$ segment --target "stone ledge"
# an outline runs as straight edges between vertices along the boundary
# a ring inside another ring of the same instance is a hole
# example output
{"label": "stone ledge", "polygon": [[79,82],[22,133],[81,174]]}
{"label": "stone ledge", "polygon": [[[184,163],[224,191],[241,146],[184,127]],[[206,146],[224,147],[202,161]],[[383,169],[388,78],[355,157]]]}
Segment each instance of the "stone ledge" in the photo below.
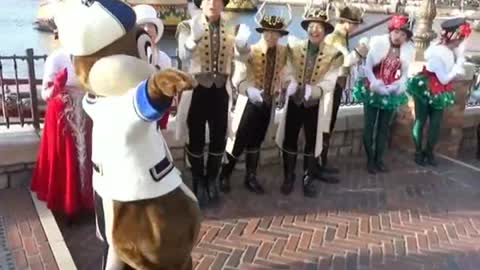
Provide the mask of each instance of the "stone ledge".
{"label": "stone ledge", "polygon": [[464,114],[464,128],[472,127],[476,126],[480,124],[480,106],[476,106],[472,107],[467,107]]}
{"label": "stone ledge", "polygon": [[0,167],[12,165],[16,164],[31,163],[36,161],[37,154],[40,140],[40,137],[37,131],[32,127],[18,128],[17,127],[7,130],[0,130]]}

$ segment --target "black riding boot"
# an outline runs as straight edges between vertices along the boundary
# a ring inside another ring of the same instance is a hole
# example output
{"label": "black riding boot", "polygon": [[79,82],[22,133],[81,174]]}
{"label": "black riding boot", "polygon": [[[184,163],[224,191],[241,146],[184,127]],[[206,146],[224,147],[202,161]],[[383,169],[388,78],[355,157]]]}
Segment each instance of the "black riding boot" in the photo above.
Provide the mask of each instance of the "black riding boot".
{"label": "black riding boot", "polygon": [[291,154],[285,151],[283,151],[283,155],[284,177],[284,181],[281,187],[281,192],[285,195],[289,195],[293,190],[295,179],[295,171],[297,156],[296,154]]}
{"label": "black riding boot", "polygon": [[324,167],[320,167],[319,168],[318,163],[316,158],[312,156],[305,156],[304,161],[304,172],[309,171],[310,177],[314,180],[315,180],[330,184],[334,184],[339,183],[339,179],[333,176],[329,175],[325,175],[324,171]]}
{"label": "black riding boot", "polygon": [[317,180],[316,175],[319,172],[316,172],[317,167],[316,166],[317,161],[315,157],[313,156],[304,156],[304,168],[306,168],[304,171],[303,182],[303,186],[304,196],[309,197],[316,197],[317,193],[316,187],[315,186],[314,181]]}
{"label": "black riding boot", "polygon": [[194,155],[188,153],[188,159],[191,165],[192,181],[192,185],[193,191],[198,200],[201,207],[205,206],[209,200],[207,190],[208,187],[204,171],[204,159],[203,155]]}
{"label": "black riding boot", "polygon": [[209,198],[212,203],[217,203],[220,201],[219,180],[219,174],[220,172],[223,155],[215,155],[209,154],[207,162],[207,174],[208,188],[208,192]]}
{"label": "black riding boot", "polygon": [[324,133],[323,136],[323,143],[321,155],[322,172],[324,173],[331,174],[335,174],[339,173],[339,169],[337,168],[328,166],[328,153],[330,144],[331,134],[329,133]]}
{"label": "black riding boot", "polygon": [[250,191],[259,194],[264,194],[264,190],[262,186],[258,181],[256,174],[260,153],[257,151],[255,152],[247,152],[246,155],[246,172],[245,183],[244,181],[245,187]]}
{"label": "black riding boot", "polygon": [[427,146],[425,152],[426,164],[431,165],[429,166],[434,166],[434,167],[438,165],[438,164],[435,158],[432,147],[428,145]]}
{"label": "black riding boot", "polygon": [[220,176],[220,190],[225,193],[229,193],[231,191],[230,178],[236,165],[237,159],[231,155],[227,153],[227,155],[228,163],[224,164],[221,171]]}

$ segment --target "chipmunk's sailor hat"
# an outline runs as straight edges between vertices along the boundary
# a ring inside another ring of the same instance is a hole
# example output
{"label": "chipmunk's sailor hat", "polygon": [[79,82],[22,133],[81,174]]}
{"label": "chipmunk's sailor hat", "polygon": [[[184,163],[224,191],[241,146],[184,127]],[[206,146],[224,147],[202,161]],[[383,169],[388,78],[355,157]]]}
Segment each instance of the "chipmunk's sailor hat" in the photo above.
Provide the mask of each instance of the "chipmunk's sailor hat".
{"label": "chipmunk's sailor hat", "polygon": [[66,2],[57,13],[55,17],[55,22],[58,28],[59,39],[65,49],[74,56],[82,56],[94,54],[122,37],[136,26],[136,15],[133,9],[127,3],[117,0],[72,0]]}

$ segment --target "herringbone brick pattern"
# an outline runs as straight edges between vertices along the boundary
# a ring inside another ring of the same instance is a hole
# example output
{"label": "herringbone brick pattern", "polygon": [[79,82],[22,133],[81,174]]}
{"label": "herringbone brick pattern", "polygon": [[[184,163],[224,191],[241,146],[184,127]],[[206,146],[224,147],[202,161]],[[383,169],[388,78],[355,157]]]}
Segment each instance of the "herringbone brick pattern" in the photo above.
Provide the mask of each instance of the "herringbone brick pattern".
{"label": "herringbone brick pattern", "polygon": [[[287,197],[280,194],[279,189],[283,176],[279,165],[260,168],[259,174],[263,179],[268,194],[257,196],[247,192],[243,187],[242,171],[235,171],[232,193],[224,197],[224,202],[220,207],[204,211],[205,218],[193,257],[195,269],[299,269],[334,270],[338,269],[437,270],[480,270],[480,173],[441,160],[441,166],[433,170],[421,168],[414,165],[409,156],[394,153],[387,162],[391,169],[390,173],[374,176],[367,175],[363,169],[363,160],[341,160],[340,185],[318,184],[320,193],[318,199],[305,199],[302,194],[300,179],[300,160],[296,188],[292,195]],[[100,269],[101,248],[95,238],[93,219],[69,228],[63,227],[62,231],[78,269]]]}
{"label": "herringbone brick pattern", "polygon": [[435,171],[421,170],[405,158],[395,158],[390,161],[392,171],[388,174],[368,177],[363,171],[363,162],[350,160],[343,164],[342,184],[329,186],[320,183],[321,194],[318,199],[303,199],[299,182],[297,192],[290,197],[281,196],[278,190],[282,177],[278,167],[270,168],[263,172],[270,194],[261,197],[249,194],[241,187],[241,171],[236,178],[238,182],[233,194],[225,198],[225,204],[219,209],[211,209],[206,212],[207,218],[202,227],[201,236],[194,251],[195,269],[400,269],[404,270],[411,269],[480,269],[480,174],[463,170],[457,172],[453,166],[445,163],[443,168]]}

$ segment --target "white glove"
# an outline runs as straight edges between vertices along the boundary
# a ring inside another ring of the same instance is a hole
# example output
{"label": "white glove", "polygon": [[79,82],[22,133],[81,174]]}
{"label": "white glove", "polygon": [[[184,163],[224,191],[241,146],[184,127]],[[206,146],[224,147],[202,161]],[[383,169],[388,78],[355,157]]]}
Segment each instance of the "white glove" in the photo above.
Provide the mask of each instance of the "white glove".
{"label": "white glove", "polygon": [[242,48],[246,46],[249,38],[251,34],[251,32],[249,28],[246,24],[240,24],[237,35],[236,35],[235,39],[235,43],[238,48]]}
{"label": "white glove", "polygon": [[201,39],[204,35],[205,34],[205,30],[202,23],[199,20],[200,17],[199,16],[195,16],[191,21],[190,25],[191,31],[189,39],[195,42],[196,42]]}
{"label": "white glove", "polygon": [[376,79],[375,79],[371,82],[370,83],[370,89],[375,92],[384,91],[379,89],[381,88],[384,88],[385,86],[384,82],[380,80]]}
{"label": "white glove", "polygon": [[263,90],[262,91],[254,87],[251,87],[247,88],[247,93],[249,100],[253,103],[259,103],[263,102],[263,100],[262,96]]}
{"label": "white glove", "polygon": [[360,44],[364,45],[368,47],[369,42],[369,38],[367,37],[363,37],[359,40],[358,44]]}
{"label": "white glove", "polygon": [[458,63],[454,64],[454,65],[452,69],[452,73],[458,76],[459,75],[463,75],[465,74],[465,70],[463,66],[463,63]]}
{"label": "white glove", "polygon": [[311,96],[312,92],[312,88],[311,85],[307,84],[305,86],[305,95],[304,97],[307,102]]}
{"label": "white glove", "polygon": [[398,86],[395,92],[394,92],[397,96],[403,94],[405,90],[405,89],[399,86]]}
{"label": "white glove", "polygon": [[390,84],[392,85],[385,86],[386,90],[388,93],[389,94],[394,94],[399,95],[401,93],[400,89],[400,85],[396,84]]}
{"label": "white glove", "polygon": [[461,65],[459,66],[463,66],[466,62],[466,61],[465,57],[459,57],[456,62],[456,64]]}
{"label": "white glove", "polygon": [[374,91],[383,96],[385,96],[389,95],[389,91],[388,86],[382,86],[380,87]]}
{"label": "white glove", "polygon": [[291,96],[296,93],[298,85],[298,82],[294,80],[292,80],[289,84],[287,88],[287,96]]}

